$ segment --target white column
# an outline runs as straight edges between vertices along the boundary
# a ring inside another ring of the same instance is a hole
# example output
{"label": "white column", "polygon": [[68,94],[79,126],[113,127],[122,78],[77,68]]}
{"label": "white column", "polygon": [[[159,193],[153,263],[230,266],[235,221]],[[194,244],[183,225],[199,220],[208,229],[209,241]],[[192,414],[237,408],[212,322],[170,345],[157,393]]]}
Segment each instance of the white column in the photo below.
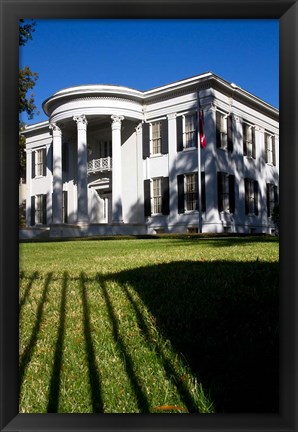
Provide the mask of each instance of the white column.
{"label": "white column", "polygon": [[79,116],[74,116],[73,119],[77,124],[77,139],[78,161],[78,181],[77,185],[78,199],[78,212],[77,217],[78,223],[85,224],[89,222],[88,213],[88,193],[87,188],[88,184],[87,173],[87,126],[88,122],[84,114]]}
{"label": "white column", "polygon": [[61,130],[56,123],[52,123],[49,127],[53,132],[53,184],[52,207],[52,218],[53,224],[62,224],[62,134]]}
{"label": "white column", "polygon": [[122,188],[121,151],[121,122],[125,118],[122,116],[111,115],[112,123],[112,185],[112,223],[123,223],[122,212]]}
{"label": "white column", "polygon": [[26,150],[26,225],[30,227],[31,221],[31,185],[32,179],[31,181],[32,171],[32,150],[27,149],[29,150]]}

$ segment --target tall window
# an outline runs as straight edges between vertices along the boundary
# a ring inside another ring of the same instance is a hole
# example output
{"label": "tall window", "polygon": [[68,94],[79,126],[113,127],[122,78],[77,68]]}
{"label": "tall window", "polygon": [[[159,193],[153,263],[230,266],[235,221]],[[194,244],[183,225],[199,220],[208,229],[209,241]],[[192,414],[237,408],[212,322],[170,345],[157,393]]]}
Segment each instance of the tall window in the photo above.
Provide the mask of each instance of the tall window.
{"label": "tall window", "polygon": [[198,177],[197,173],[191,173],[193,174],[189,174],[185,175],[185,207],[186,211],[197,210],[198,208]]}
{"label": "tall window", "polygon": [[161,182],[161,178],[157,178],[152,180],[152,213],[154,214],[158,214],[162,212],[162,201]]}
{"label": "tall window", "polygon": [[62,198],[62,217],[63,223],[67,223],[68,221],[68,202],[67,197],[68,199],[68,193],[67,191],[63,191]]}
{"label": "tall window", "polygon": [[39,149],[32,152],[32,178],[34,178],[40,176],[45,176],[46,174],[46,150],[44,147],[43,149]]}
{"label": "tall window", "polygon": [[255,180],[246,178],[245,180],[244,178],[245,186],[245,213],[249,215],[254,215],[252,214],[258,215],[258,182]]}
{"label": "tall window", "polygon": [[275,137],[272,135],[266,132],[265,132],[264,136],[265,144],[265,155],[266,163],[273,165],[276,165],[275,146]]}
{"label": "tall window", "polygon": [[219,148],[226,149],[231,152],[233,151],[232,127],[232,119],[231,115],[225,114],[221,112],[217,111],[216,112],[216,139],[217,147]]}
{"label": "tall window", "polygon": [[218,172],[217,175],[218,202],[218,208],[219,212],[225,212],[234,213],[235,209],[235,176],[222,172]]}
{"label": "tall window", "polygon": [[255,129],[253,126],[246,123],[243,123],[243,154],[248,157],[253,158],[255,158]]}
{"label": "tall window", "polygon": [[112,142],[110,141],[101,141],[99,147],[99,158],[105,158],[110,156],[111,158],[112,152]]}
{"label": "tall window", "polygon": [[165,215],[169,215],[169,177],[162,177],[158,178],[144,180],[144,212],[146,217],[159,214]]}
{"label": "tall window", "polygon": [[197,139],[197,118],[196,114],[193,114],[185,116],[184,129],[184,148],[187,148],[196,147]]}
{"label": "tall window", "polygon": [[153,123],[151,129],[151,153],[154,154],[160,154],[161,152],[161,122],[155,122],[157,123]]}
{"label": "tall window", "polygon": [[40,195],[32,196],[31,199],[31,225],[33,226],[36,224],[46,224],[46,216],[47,218],[46,211],[47,213],[46,200],[47,196],[45,193],[44,195]]}
{"label": "tall window", "polygon": [[267,184],[267,216],[269,217],[273,216],[272,215],[274,207],[278,204],[278,189],[276,185],[272,184]]}

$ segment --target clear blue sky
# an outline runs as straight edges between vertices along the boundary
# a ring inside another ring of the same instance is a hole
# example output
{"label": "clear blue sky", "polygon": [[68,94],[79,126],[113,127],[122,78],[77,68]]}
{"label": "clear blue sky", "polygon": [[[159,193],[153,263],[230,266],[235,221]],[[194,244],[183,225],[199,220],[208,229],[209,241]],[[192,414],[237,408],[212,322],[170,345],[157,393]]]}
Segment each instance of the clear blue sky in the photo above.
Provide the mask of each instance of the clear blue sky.
{"label": "clear blue sky", "polygon": [[206,72],[211,71],[226,80],[234,83],[278,108],[279,56],[279,20],[119,20],[64,20],[43,19],[36,21],[36,29],[33,35],[33,39],[20,49],[20,66],[28,65],[32,71],[38,72],[39,78],[34,89],[35,102],[40,113],[29,121],[25,115],[21,117],[28,125],[47,118],[43,112],[41,105],[45,99],[63,88],[86,84],[111,84],[127,86],[140,90],[146,90]]}

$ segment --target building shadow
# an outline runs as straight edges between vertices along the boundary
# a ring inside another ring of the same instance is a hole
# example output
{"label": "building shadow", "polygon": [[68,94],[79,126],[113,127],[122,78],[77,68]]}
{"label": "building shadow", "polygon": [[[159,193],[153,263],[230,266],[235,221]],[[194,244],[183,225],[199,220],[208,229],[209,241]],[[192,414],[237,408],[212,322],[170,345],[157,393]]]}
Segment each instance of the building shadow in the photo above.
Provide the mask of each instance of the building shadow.
{"label": "building shadow", "polygon": [[[215,411],[225,413],[277,413],[279,408],[278,383],[279,350],[278,277],[279,268],[278,263],[217,261],[211,262],[188,261],[150,266],[121,272],[117,274],[98,277],[102,287],[111,278],[121,284],[124,290],[126,283],[130,285],[137,293],[155,319],[158,328],[164,338],[168,339],[176,352],[184,357],[194,374],[214,403]],[[146,326],[139,311],[130,298],[140,325],[146,336]],[[180,387],[180,393],[188,407],[192,408],[192,400],[184,389]],[[116,322],[109,305],[111,320],[114,324],[114,338],[118,337]],[[171,374],[171,365],[164,358],[164,366],[167,373]]]}

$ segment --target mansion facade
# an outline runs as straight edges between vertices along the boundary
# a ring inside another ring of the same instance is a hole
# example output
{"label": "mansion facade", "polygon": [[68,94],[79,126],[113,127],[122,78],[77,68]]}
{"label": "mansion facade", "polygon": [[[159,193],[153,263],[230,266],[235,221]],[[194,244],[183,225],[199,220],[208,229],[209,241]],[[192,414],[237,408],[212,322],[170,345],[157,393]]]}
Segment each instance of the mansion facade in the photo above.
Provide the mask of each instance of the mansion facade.
{"label": "mansion facade", "polygon": [[54,237],[202,232],[207,233],[273,233],[272,211],[278,200],[279,168],[279,115],[278,110],[241,88],[211,73],[207,73],[142,92],[130,88],[111,85],[85,85],[65,89],[57,92],[42,104],[49,120],[29,126],[23,132],[26,138],[26,229],[21,231],[24,238],[40,235]]}

